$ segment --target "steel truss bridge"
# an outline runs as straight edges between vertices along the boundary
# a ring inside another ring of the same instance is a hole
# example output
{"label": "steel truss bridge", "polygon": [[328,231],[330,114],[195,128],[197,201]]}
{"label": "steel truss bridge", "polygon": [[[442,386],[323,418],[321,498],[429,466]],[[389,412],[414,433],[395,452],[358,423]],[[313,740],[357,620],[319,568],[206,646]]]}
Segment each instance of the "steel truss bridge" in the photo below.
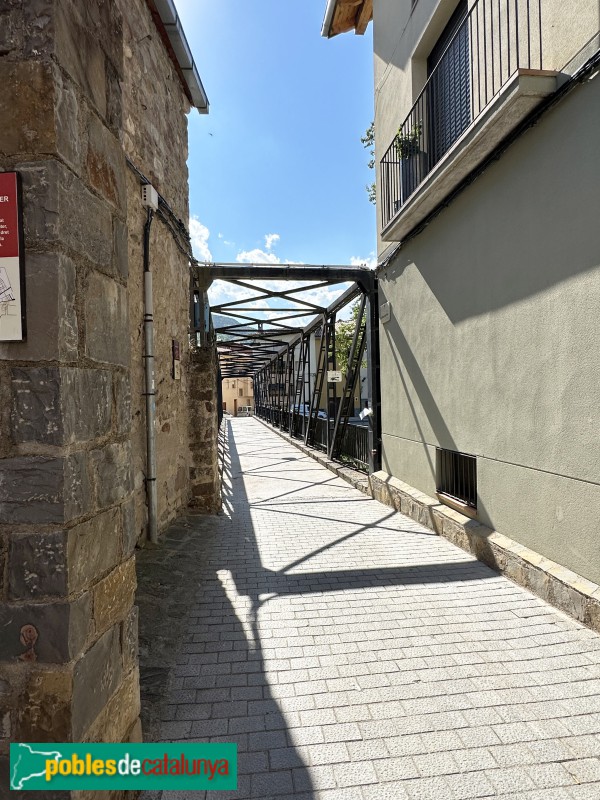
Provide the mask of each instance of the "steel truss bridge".
{"label": "steel truss bridge", "polygon": [[[202,344],[216,343],[220,371],[219,387],[221,378],[252,377],[254,387],[255,414],[308,445],[324,450],[331,459],[345,461],[345,443],[359,434],[364,443],[360,454],[351,459],[370,473],[380,468],[380,404],[377,275],[367,267],[348,266],[247,263],[200,263],[192,265],[191,304],[192,330]],[[338,314],[353,301],[358,303],[346,371],[338,382],[335,339]],[[359,429],[348,423],[354,412],[354,395],[366,357],[366,426]],[[208,300],[208,289],[214,281],[221,281],[221,297],[230,298],[211,306]],[[338,295],[326,308],[317,299],[324,294]]]}

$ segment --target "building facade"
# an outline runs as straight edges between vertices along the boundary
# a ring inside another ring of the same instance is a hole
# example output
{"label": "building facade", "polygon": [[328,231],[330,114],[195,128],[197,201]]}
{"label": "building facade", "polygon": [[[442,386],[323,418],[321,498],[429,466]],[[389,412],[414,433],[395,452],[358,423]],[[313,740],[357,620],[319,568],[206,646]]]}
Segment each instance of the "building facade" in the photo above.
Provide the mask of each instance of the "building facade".
{"label": "building facade", "polygon": [[[597,510],[600,506],[600,358],[600,225],[600,152],[599,7],[596,0],[580,0],[569,13],[559,1],[490,0],[374,0],[373,18],[382,403],[382,480],[398,479],[418,492],[454,508],[534,552],[596,583],[600,582]],[[330,1],[323,34],[352,29],[364,5]],[[354,17],[347,21],[341,12],[352,4]]]}
{"label": "building facade", "polygon": [[[187,166],[187,115],[192,106],[207,112],[207,100],[171,0],[49,0],[45,2],[0,4],[0,106],[11,111],[0,132],[0,171],[19,173],[22,188],[26,337],[19,341],[0,341],[0,626],[1,782],[7,787],[9,741],[118,741],[140,739],[135,547],[148,534],[148,482],[156,488],[156,528],[159,532],[192,497],[209,510],[217,504],[216,458],[208,444],[216,443],[216,392],[214,356],[189,349],[190,268]],[[145,318],[153,311],[154,386],[146,383]],[[155,468],[152,476],[147,452],[149,392],[155,407]],[[152,214],[142,200],[142,186],[148,182],[156,189]],[[144,304],[145,271],[153,276],[153,309]]]}
{"label": "building facade", "polygon": [[226,378],[222,380],[222,410],[236,417],[240,413],[246,414],[253,413],[254,403],[253,382],[251,377],[240,377],[236,378]]}

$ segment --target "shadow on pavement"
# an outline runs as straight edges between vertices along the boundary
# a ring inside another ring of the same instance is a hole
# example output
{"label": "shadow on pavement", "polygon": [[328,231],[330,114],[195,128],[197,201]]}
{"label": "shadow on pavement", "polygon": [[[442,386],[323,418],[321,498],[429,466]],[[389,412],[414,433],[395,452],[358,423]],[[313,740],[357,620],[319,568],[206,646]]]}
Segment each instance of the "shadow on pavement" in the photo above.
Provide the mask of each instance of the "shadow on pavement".
{"label": "shadow on pavement", "polygon": [[[146,741],[208,741],[237,742],[239,750],[239,787],[237,792],[207,792],[205,800],[256,797],[278,800],[300,796],[305,800],[316,796],[309,770],[297,751],[286,719],[271,691],[258,624],[259,609],[276,596],[374,587],[475,580],[495,576],[488,568],[471,560],[395,567],[343,569],[324,572],[297,571],[311,557],[374,528],[389,530],[384,523],[398,512],[386,510],[367,525],[360,525],[346,535],[303,555],[276,572],[262,564],[252,516],[253,509],[266,501],[249,502],[230,422],[226,422],[229,434],[223,472],[224,513],[214,517],[187,514],[170,527],[159,549],[143,550],[138,555],[142,716]],[[352,510],[337,506],[335,522],[352,523]],[[280,463],[282,451],[265,448],[260,454]],[[294,490],[267,498],[268,502],[293,494]],[[144,800],[154,800],[162,795],[144,793]],[[164,792],[161,800],[178,797],[175,793]],[[307,515],[287,509],[286,514]],[[331,482],[318,480],[315,486]],[[310,502],[299,496],[298,503]]]}

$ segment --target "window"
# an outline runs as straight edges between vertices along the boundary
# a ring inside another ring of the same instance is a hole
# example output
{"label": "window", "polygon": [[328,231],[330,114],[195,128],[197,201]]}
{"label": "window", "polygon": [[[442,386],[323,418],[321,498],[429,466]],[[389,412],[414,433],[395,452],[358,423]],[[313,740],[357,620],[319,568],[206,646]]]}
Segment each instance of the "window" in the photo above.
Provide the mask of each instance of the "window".
{"label": "window", "polygon": [[468,11],[467,0],[461,0],[450,20],[429,55],[427,64],[429,83],[428,101],[429,165],[430,169],[437,163],[468,126],[471,120],[470,69],[469,29],[466,23]]}
{"label": "window", "polygon": [[239,396],[242,397],[243,397],[244,391],[243,393],[243,388],[240,388],[239,391]]}
{"label": "window", "polygon": [[440,495],[445,495],[473,509],[477,509],[476,457],[445,449],[437,449],[436,457],[437,491]]}

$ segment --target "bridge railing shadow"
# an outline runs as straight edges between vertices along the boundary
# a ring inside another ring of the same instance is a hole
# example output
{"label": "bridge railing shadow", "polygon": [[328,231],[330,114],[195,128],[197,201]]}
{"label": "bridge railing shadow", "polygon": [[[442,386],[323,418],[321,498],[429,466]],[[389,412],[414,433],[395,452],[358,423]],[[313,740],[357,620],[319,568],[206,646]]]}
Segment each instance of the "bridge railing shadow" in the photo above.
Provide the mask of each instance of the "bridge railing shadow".
{"label": "bridge railing shadow", "polygon": [[[495,576],[487,567],[469,559],[438,563],[325,570],[315,568],[311,561],[325,552],[376,529],[383,535],[402,535],[402,530],[390,522],[398,513],[383,507],[368,524],[357,524],[352,502],[346,506],[335,497],[320,498],[318,502],[332,503],[331,522],[347,524],[351,530],[304,553],[276,571],[262,563],[254,521],[260,509],[285,514],[288,527],[290,516],[323,519],[310,511],[310,498],[303,496],[307,483],[305,475],[298,479],[298,486],[250,502],[244,484],[244,475],[295,482],[296,466],[283,477],[276,472],[282,461],[281,445],[259,450],[265,464],[243,473],[236,439],[249,455],[253,434],[246,419],[236,423],[236,438],[232,434],[231,421],[227,421],[227,446],[223,458],[223,512],[216,517],[187,514],[168,530],[163,550],[149,551],[159,582],[150,605],[159,617],[162,606],[167,613],[158,624],[159,654],[163,667],[155,677],[154,693],[165,692],[167,701],[160,707],[161,725],[155,732],[166,741],[174,739],[239,743],[239,788],[237,793],[209,792],[206,800],[259,796],[281,800],[301,793],[303,797],[315,797],[310,771],[297,748],[285,714],[274,695],[259,624],[260,611],[278,598],[327,591],[473,580]],[[148,665],[142,679],[143,694],[152,689],[152,664],[148,664],[150,653],[155,653],[157,630],[149,619],[147,601],[141,617],[142,665]],[[319,485],[329,487],[333,479],[316,471]],[[164,664],[176,656],[177,664],[165,672]]]}

